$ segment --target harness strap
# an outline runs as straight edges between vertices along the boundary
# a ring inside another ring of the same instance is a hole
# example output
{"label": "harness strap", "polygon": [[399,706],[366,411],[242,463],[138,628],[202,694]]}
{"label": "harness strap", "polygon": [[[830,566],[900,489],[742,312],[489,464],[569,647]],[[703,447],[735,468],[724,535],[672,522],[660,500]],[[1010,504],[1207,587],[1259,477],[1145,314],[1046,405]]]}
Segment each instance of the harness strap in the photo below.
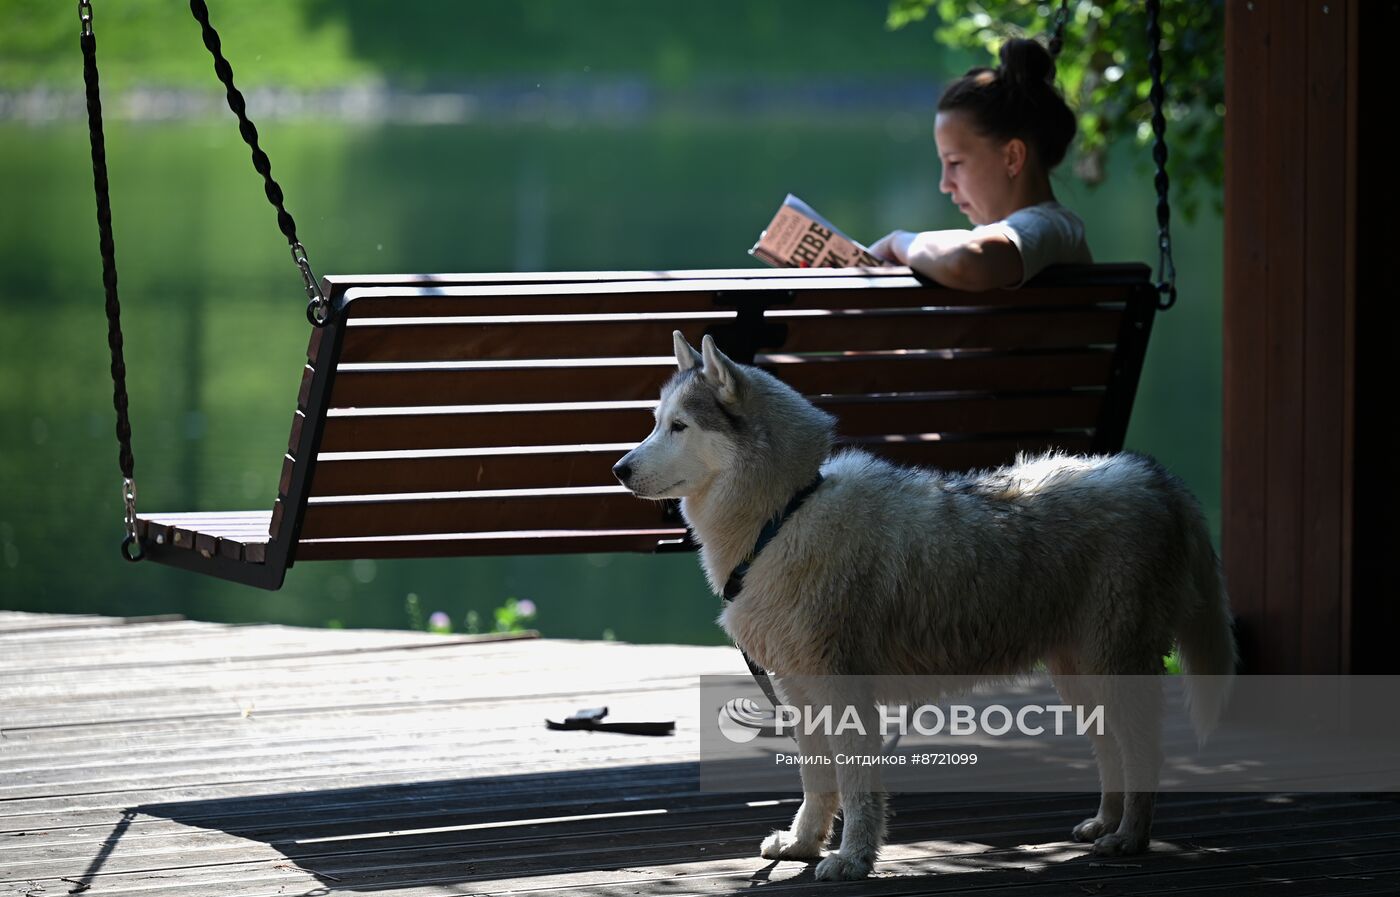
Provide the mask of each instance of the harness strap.
{"label": "harness strap", "polygon": [[747,559],[740,563],[728,577],[724,590],[724,599],[726,603],[733,600],[742,589],[743,580],[752,563],[767,544],[775,537],[782,526],[824,482],[824,478],[819,472],[812,482],[794,495],[784,510],[766,523]]}
{"label": "harness strap", "polygon": [[[782,512],[769,520],[762,529],[753,549],[746,560],[737,565],[726,581],[723,598],[726,605],[736,598],[742,590],[744,578],[752,563],[766,546],[777,534],[783,525],[824,482],[824,478],[819,472],[813,481],[794,495]],[[780,702],[767,672],[750,657],[740,645],[740,652],[758,686],[775,708]]]}

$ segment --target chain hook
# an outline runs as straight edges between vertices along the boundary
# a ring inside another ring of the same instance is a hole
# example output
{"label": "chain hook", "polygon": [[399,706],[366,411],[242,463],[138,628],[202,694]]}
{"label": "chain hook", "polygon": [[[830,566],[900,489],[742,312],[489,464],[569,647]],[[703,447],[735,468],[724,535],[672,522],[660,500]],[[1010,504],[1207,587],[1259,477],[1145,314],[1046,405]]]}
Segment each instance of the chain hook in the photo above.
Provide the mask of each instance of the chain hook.
{"label": "chain hook", "polygon": [[[144,558],[144,550],[137,533],[137,513],[136,508],[137,492],[135,480],[131,477],[124,477],[122,487],[123,491],[124,521],[126,534],[121,547],[122,554],[128,561],[135,562]],[[135,554],[131,554],[134,546]]]}
{"label": "chain hook", "polygon": [[92,20],[93,22],[93,10],[90,0],[79,0],[78,5],[78,11],[82,26],[81,37],[91,37],[93,33]]}
{"label": "chain hook", "polygon": [[1157,283],[1157,290],[1163,297],[1158,304],[1159,310],[1169,310],[1176,302],[1177,297],[1176,278],[1176,271],[1172,254],[1171,238],[1168,230],[1164,227],[1159,237],[1159,275],[1162,279]]}
{"label": "chain hook", "polygon": [[316,327],[325,327],[330,321],[331,317],[329,304],[312,270],[304,246],[297,240],[291,244],[291,254],[302,275],[308,300],[307,315],[309,322]]}

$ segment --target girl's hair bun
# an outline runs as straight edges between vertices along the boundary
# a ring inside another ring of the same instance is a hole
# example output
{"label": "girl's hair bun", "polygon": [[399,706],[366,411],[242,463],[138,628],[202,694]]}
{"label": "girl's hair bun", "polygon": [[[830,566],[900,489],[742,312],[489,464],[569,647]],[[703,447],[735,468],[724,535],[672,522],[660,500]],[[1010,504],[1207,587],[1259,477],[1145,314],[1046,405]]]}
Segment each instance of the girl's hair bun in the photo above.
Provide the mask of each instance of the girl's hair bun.
{"label": "girl's hair bun", "polygon": [[1026,91],[1047,85],[1053,85],[1055,74],[1055,62],[1045,47],[1035,40],[1014,38],[1006,40],[1001,47],[999,73],[1011,85]]}

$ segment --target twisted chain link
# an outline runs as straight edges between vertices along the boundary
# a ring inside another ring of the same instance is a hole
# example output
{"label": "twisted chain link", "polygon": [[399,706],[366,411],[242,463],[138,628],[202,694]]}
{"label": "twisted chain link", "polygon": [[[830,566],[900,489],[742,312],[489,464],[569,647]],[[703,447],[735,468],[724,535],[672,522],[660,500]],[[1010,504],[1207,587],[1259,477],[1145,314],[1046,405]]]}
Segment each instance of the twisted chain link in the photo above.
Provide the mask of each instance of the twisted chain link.
{"label": "twisted chain link", "polygon": [[119,465],[123,478],[123,510],[125,535],[121,548],[123,556],[132,561],[140,560],[144,555],[137,535],[136,488],[124,358],[124,342],[120,317],[120,308],[101,105],[92,6],[88,0],[79,0],[78,9],[81,25],[80,43],[84,60],[84,73],[103,280],[113,387],[113,403],[116,414],[116,433],[119,445]]}
{"label": "twisted chain link", "polygon": [[331,309],[312,270],[304,247],[297,238],[295,221],[285,208],[283,191],[271,174],[271,161],[259,145],[257,129],[247,115],[246,99],[234,84],[234,75],[230,64],[222,53],[220,36],[210,22],[206,0],[190,0],[190,8],[201,29],[204,44],[214,58],[215,73],[225,88],[228,105],[238,119],[240,134],[251,150],[255,170],[263,177],[266,196],[277,212],[279,228],[287,240],[294,260],[302,274],[308,299],[307,317],[314,326],[323,326],[330,321]]}
{"label": "twisted chain link", "polygon": [[1057,59],[1063,48],[1063,36],[1070,16],[1069,9],[1069,0],[1061,0],[1061,4],[1056,12],[1048,47],[1052,59]]}
{"label": "twisted chain link", "polygon": [[1152,153],[1156,168],[1154,181],[1157,194],[1157,206],[1159,262],[1156,287],[1160,295],[1158,308],[1165,310],[1174,306],[1177,297],[1176,278],[1170,231],[1169,181],[1166,169],[1168,151],[1165,137],[1166,123],[1164,112],[1165,98],[1160,47],[1161,33],[1159,20],[1160,0],[1147,0],[1147,25],[1149,44],[1149,69],[1152,81],[1150,95],[1153,111],[1151,121],[1154,138]]}

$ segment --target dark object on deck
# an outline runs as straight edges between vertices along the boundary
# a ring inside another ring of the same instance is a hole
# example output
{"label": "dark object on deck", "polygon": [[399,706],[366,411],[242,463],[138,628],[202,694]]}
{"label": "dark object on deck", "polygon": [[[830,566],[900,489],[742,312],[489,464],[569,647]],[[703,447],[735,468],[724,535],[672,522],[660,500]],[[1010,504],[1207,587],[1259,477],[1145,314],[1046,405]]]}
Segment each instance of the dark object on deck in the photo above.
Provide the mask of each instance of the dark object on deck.
{"label": "dark object on deck", "polygon": [[562,724],[546,719],[547,729],[556,730],[596,731],[651,736],[665,736],[674,734],[675,725],[674,721],[658,722],[642,722],[608,723],[601,721],[608,715],[608,707],[581,710],[566,718]]}
{"label": "dark object on deck", "polygon": [[675,505],[640,502],[616,482],[609,468],[648,433],[658,390],[675,369],[670,333],[679,329],[695,344],[708,332],[731,358],[765,367],[839,418],[839,444],[859,446],[897,462],[958,470],[1009,463],[1018,451],[1114,452],[1121,449],[1158,299],[1146,265],[1131,264],[1052,269],[1022,289],[964,293],[918,280],[905,269],[326,278],[331,322],[313,331],[274,507],[269,511],[140,514],[137,533],[150,560],[275,590],[295,560],[668,550],[690,547]]}

